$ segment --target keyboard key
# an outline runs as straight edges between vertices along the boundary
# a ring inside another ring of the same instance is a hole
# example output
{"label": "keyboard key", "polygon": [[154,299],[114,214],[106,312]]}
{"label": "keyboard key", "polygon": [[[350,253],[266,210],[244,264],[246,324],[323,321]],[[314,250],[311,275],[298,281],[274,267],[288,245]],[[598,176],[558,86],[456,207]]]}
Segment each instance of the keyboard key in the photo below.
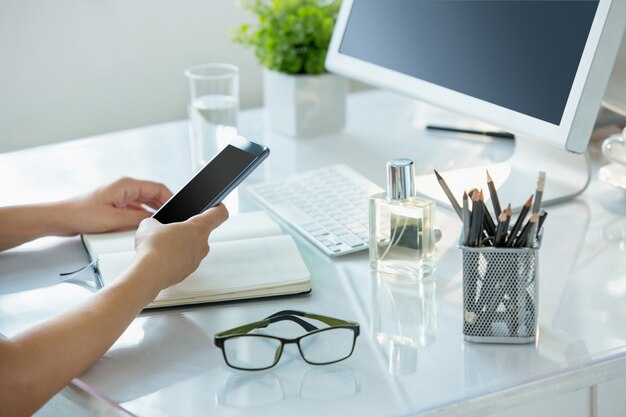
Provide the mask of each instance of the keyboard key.
{"label": "keyboard key", "polygon": [[340,237],[345,234],[350,233],[344,228],[336,228],[334,229],[330,229],[329,231],[335,235],[335,236]]}
{"label": "keyboard key", "polygon": [[364,245],[364,242],[359,237],[352,234],[348,234],[341,236],[341,239],[348,245],[352,247],[356,247]]}
{"label": "keyboard key", "polygon": [[293,222],[297,224],[307,224],[315,222],[311,217],[288,201],[275,205],[277,212],[282,213],[292,219]]}

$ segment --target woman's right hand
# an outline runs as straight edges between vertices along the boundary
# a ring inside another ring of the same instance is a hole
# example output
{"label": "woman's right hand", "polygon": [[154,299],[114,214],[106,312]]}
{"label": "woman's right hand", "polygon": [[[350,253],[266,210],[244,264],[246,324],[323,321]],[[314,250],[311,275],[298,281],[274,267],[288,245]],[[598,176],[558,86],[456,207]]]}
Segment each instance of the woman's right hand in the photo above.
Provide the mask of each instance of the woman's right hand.
{"label": "woman's right hand", "polygon": [[142,221],[135,236],[135,242],[136,254],[135,263],[148,272],[144,279],[153,281],[159,291],[180,282],[196,270],[209,251],[208,239],[211,232],[228,219],[228,210],[221,204],[183,222],[163,225],[153,218],[149,218]]}

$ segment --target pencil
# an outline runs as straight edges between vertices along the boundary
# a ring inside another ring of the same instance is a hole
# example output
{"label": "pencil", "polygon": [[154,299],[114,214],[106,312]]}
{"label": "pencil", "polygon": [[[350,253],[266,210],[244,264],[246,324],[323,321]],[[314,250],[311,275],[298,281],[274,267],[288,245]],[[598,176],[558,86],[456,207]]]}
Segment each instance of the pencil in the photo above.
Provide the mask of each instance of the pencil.
{"label": "pencil", "polygon": [[[515,247],[522,247],[526,246],[531,247],[534,246],[534,239],[530,242],[530,236],[531,230],[535,227],[539,217],[539,213],[533,213],[530,217],[529,221],[525,225],[515,243]],[[532,246],[528,244],[532,242]]]}
{"label": "pencil", "polygon": [[532,214],[537,213],[541,210],[542,197],[545,185],[546,175],[545,171],[540,171],[539,174],[537,184],[537,189],[535,195],[535,200],[533,205]]}
{"label": "pencil", "polygon": [[435,169],[434,172],[440,185],[458,216],[462,219],[462,211],[460,206],[456,199],[449,188],[445,181]]}
{"label": "pencil", "polygon": [[517,236],[530,209],[533,199],[533,195],[531,195],[524,205],[512,229],[507,241],[507,246],[512,247]]}
{"label": "pencil", "polygon": [[498,131],[483,131],[471,129],[456,128],[452,127],[435,125],[427,125],[425,129],[432,130],[450,132],[471,134],[482,135],[499,138],[511,139],[515,138],[514,134],[508,132]]}
{"label": "pencil", "polygon": [[543,208],[540,213],[537,230],[537,236],[538,236],[543,226],[543,224],[548,214]]}
{"label": "pencil", "polygon": [[495,186],[491,177],[488,171],[489,170],[486,170],[487,176],[487,183],[489,191],[490,196],[494,210],[495,215],[498,216],[502,212],[501,207]]}
{"label": "pencil", "polygon": [[471,214],[469,209],[469,205],[467,192],[464,192],[462,200],[463,202],[462,212],[463,234],[464,245],[469,245],[470,225],[470,218]]}
{"label": "pencil", "polygon": [[499,242],[501,241],[503,233],[504,227],[507,217],[506,212],[502,211],[498,217],[498,224],[496,229],[496,233],[494,241],[494,246],[499,246]]}
{"label": "pencil", "polygon": [[[482,201],[483,207],[483,231],[480,233],[485,235],[483,236],[488,239],[495,237],[496,226],[488,210],[484,204],[484,198],[482,190],[480,190],[480,194],[478,195],[483,196],[478,198]],[[479,190],[475,188],[471,188],[468,193],[470,200],[475,193],[479,193]]]}
{"label": "pencil", "polygon": [[496,230],[496,226],[493,219],[490,214],[488,209],[485,206],[484,213],[484,226],[487,236],[491,237],[495,236]]}
{"label": "pencil", "polygon": [[539,213],[535,213],[531,216],[531,220],[535,216],[535,221],[532,223],[527,239],[525,243],[525,246],[531,247],[531,248],[535,246],[536,240],[537,240],[538,228]]}
{"label": "pencil", "polygon": [[472,212],[470,230],[470,237],[469,246],[479,246],[480,240],[480,236],[482,233],[482,222],[483,216],[480,209],[479,193],[475,191],[472,195]]}
{"label": "pencil", "polygon": [[512,215],[512,209],[510,203],[505,210],[506,216],[505,223],[503,229],[503,233],[502,238],[498,245],[502,247],[506,245],[507,234],[508,234],[510,222]]}
{"label": "pencil", "polygon": [[[484,194],[482,188],[478,194],[479,203],[479,207],[481,214],[481,218],[482,220],[480,225],[479,236],[480,243],[477,245],[482,246],[483,238],[490,239],[493,235],[488,233],[486,224],[485,223],[486,216],[488,215],[484,200]],[[495,235],[495,223],[492,228]],[[489,215],[489,219],[493,224],[493,221]]]}
{"label": "pencil", "polygon": [[[537,189],[535,195],[535,199],[532,211],[533,215],[537,215],[537,219],[538,219],[540,208],[541,210],[542,197],[545,185],[546,174],[544,171],[540,171],[538,176],[537,185]],[[529,247],[534,247],[536,241],[538,230],[538,220],[533,223],[527,237],[525,242],[523,244]]]}

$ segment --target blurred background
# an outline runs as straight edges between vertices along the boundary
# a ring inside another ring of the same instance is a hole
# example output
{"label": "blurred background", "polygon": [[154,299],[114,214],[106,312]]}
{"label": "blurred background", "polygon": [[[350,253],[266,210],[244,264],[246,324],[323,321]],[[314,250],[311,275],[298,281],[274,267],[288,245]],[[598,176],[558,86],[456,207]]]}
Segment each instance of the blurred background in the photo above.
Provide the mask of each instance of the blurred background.
{"label": "blurred background", "polygon": [[231,42],[228,30],[244,22],[253,22],[254,18],[238,6],[235,0],[22,0],[18,1],[0,1],[0,152],[8,151],[108,132],[187,118],[188,84],[183,72],[192,65],[207,62],[229,62],[240,68],[240,104],[242,109],[262,105],[261,68],[254,58],[253,51]]}

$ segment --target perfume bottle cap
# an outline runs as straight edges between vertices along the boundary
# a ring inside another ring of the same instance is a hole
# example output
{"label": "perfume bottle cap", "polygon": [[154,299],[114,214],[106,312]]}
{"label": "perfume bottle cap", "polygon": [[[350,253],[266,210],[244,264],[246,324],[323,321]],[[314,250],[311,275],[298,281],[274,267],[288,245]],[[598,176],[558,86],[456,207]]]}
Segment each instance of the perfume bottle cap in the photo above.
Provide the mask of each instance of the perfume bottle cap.
{"label": "perfume bottle cap", "polygon": [[410,198],[414,196],[414,165],[412,160],[404,158],[396,158],[387,162],[387,200],[400,200]]}

